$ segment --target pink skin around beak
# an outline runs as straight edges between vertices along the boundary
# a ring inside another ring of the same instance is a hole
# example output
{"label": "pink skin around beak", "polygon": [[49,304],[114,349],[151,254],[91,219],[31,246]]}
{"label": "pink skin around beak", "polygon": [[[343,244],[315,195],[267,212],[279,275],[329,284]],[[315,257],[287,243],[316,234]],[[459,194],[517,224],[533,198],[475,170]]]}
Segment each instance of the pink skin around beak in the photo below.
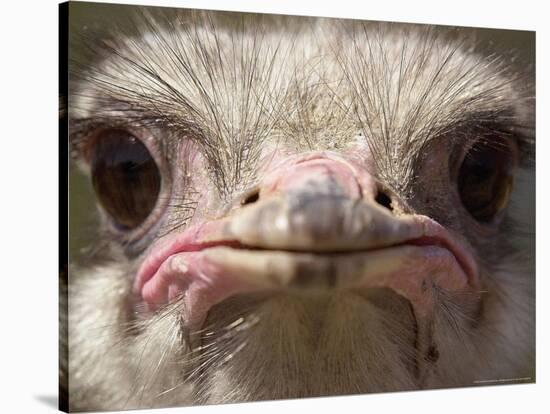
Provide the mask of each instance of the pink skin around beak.
{"label": "pink skin around beak", "polygon": [[417,320],[430,320],[433,309],[434,287],[453,293],[470,293],[478,291],[478,270],[472,255],[464,242],[431,218],[419,215],[402,215],[397,217],[374,201],[378,190],[375,179],[356,162],[325,152],[287,158],[268,170],[259,184],[259,201],[233,210],[224,217],[192,226],[181,232],[167,236],[155,243],[139,269],[135,283],[135,291],[152,311],[181,297],[186,321],[192,331],[200,329],[210,308],[233,295],[261,291],[283,292],[291,288],[303,291],[358,290],[373,287],[387,287],[411,301]]}

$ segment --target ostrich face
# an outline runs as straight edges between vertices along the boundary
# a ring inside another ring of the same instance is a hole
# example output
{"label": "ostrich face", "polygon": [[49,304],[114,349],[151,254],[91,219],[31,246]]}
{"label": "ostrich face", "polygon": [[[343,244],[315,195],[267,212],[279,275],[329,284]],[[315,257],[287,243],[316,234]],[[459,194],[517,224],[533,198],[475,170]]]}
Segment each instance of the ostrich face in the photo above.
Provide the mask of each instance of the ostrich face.
{"label": "ostrich face", "polygon": [[215,15],[142,20],[138,37],[121,36],[95,45],[93,65],[78,70],[71,98],[71,136],[75,156],[90,175],[100,208],[108,258],[87,269],[74,269],[69,299],[70,398],[80,408],[125,408],[256,400],[470,385],[483,380],[533,376],[533,276],[518,253],[509,201],[516,193],[514,179],[523,162],[532,135],[530,95],[524,79],[509,69],[505,60],[475,54],[463,38],[408,26],[387,26],[298,19],[282,28],[251,16],[230,27],[217,24]]}

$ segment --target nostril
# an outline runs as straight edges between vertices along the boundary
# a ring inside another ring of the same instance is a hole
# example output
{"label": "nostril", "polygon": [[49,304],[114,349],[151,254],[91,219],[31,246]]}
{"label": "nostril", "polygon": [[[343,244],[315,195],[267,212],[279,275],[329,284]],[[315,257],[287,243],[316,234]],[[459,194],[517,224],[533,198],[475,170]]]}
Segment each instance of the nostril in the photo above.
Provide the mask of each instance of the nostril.
{"label": "nostril", "polygon": [[246,197],[241,201],[241,205],[245,205],[254,203],[258,201],[259,199],[259,190],[257,189],[246,195]]}
{"label": "nostril", "polygon": [[391,211],[393,210],[391,198],[383,191],[379,189],[376,196],[375,200],[377,203]]}

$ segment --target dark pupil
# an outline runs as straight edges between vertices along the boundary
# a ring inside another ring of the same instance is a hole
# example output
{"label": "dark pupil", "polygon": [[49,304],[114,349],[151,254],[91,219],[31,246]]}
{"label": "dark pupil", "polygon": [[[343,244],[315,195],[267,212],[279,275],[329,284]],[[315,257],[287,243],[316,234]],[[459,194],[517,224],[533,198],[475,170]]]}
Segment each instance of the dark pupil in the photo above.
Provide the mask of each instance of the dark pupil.
{"label": "dark pupil", "polygon": [[141,141],[125,131],[119,130],[113,130],[105,133],[97,140],[92,159],[92,183],[99,200],[105,210],[121,228],[131,229],[140,225],[152,211],[159,195],[161,180],[158,168],[150,153]]}
{"label": "dark pupil", "polygon": [[504,206],[507,200],[509,191],[511,187],[511,177],[509,173],[509,160],[506,151],[493,148],[486,145],[478,145],[471,149],[464,160],[459,172],[458,183],[458,187],[462,201],[467,210],[478,220],[484,222],[490,221]]}

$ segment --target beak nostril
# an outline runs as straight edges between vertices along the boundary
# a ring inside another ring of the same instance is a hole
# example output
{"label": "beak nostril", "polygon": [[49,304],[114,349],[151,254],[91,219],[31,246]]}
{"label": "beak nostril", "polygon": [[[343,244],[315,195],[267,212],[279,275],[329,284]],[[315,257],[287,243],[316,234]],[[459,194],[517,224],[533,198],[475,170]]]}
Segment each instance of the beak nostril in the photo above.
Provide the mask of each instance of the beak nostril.
{"label": "beak nostril", "polygon": [[259,200],[259,189],[256,189],[250,193],[241,201],[241,205],[253,204]]}
{"label": "beak nostril", "polygon": [[391,211],[393,210],[392,204],[392,200],[391,199],[386,193],[379,189],[376,196],[375,201],[380,205],[386,208]]}

